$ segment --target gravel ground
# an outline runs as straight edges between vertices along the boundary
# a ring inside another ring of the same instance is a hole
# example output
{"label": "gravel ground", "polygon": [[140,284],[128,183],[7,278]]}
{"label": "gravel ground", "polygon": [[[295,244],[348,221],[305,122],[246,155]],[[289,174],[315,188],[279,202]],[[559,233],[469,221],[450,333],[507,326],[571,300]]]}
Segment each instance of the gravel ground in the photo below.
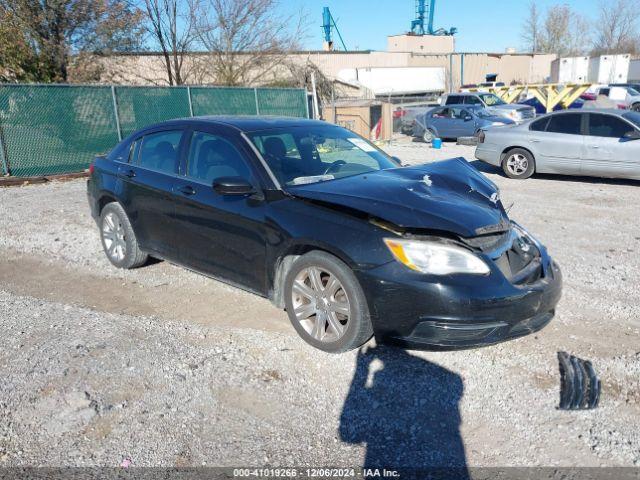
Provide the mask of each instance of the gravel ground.
{"label": "gravel ground", "polygon": [[[284,314],[265,300],[161,261],[128,273],[113,269],[105,259],[86,204],[84,180],[0,189],[0,431],[0,466],[116,466],[128,458],[134,466],[260,465],[413,466],[640,466],[640,259],[640,234],[637,229],[639,182],[544,176],[522,181],[508,180],[492,167],[473,162],[473,148],[446,143],[440,152],[420,143],[396,142],[384,148],[409,164],[463,156],[501,187],[503,202],[511,206],[510,215],[536,233],[564,269],[565,289],[555,320],[539,334],[492,347],[459,352],[414,352],[368,344],[362,351],[335,356],[316,351],[298,339]],[[592,360],[604,384],[600,408],[584,412],[560,412],[556,353],[559,349]]]}

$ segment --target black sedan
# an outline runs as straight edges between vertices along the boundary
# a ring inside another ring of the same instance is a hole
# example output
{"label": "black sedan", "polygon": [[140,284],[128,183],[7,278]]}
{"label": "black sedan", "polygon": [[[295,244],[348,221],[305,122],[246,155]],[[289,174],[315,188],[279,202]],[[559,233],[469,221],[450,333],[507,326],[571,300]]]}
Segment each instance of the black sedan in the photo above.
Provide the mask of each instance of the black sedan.
{"label": "black sedan", "polygon": [[346,129],[319,121],[279,118],[241,117],[202,117],[170,121],[145,128],[126,138],[107,155],[97,157],[91,165],[87,191],[92,213],[98,224],[105,253],[112,264],[123,269],[142,266],[150,254],[267,297],[286,311],[295,329],[306,342],[325,351],[340,352],[356,348],[375,335],[378,341],[395,342],[411,348],[459,348],[486,345],[538,331],[550,321],[561,294],[561,272],[544,247],[530,234],[507,217],[496,186],[461,158],[407,168],[367,141]]}

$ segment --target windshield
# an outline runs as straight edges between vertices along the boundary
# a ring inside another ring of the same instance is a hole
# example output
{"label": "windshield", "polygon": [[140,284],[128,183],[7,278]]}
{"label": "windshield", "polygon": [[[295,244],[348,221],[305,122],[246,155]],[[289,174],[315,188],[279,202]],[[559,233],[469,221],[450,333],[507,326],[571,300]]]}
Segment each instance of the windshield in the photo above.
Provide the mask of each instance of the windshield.
{"label": "windshield", "polygon": [[478,94],[478,95],[484,103],[488,106],[502,105],[506,103],[497,96],[497,95],[489,93],[485,93],[481,94]]}
{"label": "windshield", "polygon": [[640,113],[636,112],[629,112],[622,114],[623,117],[634,124],[639,128],[640,128]]}
{"label": "windshield", "polygon": [[335,126],[321,126],[317,127],[293,127],[260,131],[247,134],[264,158],[271,170],[282,185],[291,186],[321,182],[400,166],[387,155],[365,140],[348,130]]}

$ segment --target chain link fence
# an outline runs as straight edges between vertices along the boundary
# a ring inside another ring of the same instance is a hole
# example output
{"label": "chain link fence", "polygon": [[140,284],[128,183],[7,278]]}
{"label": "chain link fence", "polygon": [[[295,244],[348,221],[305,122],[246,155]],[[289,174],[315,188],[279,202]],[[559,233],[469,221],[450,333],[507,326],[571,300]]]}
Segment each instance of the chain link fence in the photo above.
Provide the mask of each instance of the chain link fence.
{"label": "chain link fence", "polygon": [[28,85],[0,84],[0,174],[25,177],[77,172],[86,169],[95,155],[109,151],[120,139],[147,125],[174,118],[193,116],[226,114],[233,115],[274,115],[300,117],[308,117],[305,89],[267,89],[216,87],[148,87],[114,86]]}

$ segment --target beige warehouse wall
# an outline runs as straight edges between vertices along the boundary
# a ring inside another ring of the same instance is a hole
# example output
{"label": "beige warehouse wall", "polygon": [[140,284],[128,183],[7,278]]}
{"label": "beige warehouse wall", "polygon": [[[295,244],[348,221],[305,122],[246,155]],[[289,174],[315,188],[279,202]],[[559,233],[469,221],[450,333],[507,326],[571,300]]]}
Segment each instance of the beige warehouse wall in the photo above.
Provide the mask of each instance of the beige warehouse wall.
{"label": "beige warehouse wall", "polygon": [[[287,61],[294,64],[303,64],[309,61],[315,64],[331,79],[337,78],[340,71],[344,69],[375,67],[444,67],[446,71],[446,79],[447,87],[450,77],[449,66],[452,65],[451,75],[454,88],[458,88],[462,83],[479,83],[485,81],[485,74],[497,72],[499,81],[506,83],[542,83],[550,76],[551,64],[557,55],[541,54],[490,54],[486,53],[424,54],[401,52],[316,52],[301,52],[288,55]],[[105,72],[101,80],[106,83],[110,82],[145,85],[157,84],[162,85],[166,84],[166,74],[161,55],[118,55],[104,59]],[[211,84],[216,82],[207,63],[214,60],[204,55],[189,55],[185,60],[188,83],[197,84]],[[290,75],[284,63],[280,68],[261,77],[258,83],[267,84]],[[464,78],[459,74],[464,60]]]}

